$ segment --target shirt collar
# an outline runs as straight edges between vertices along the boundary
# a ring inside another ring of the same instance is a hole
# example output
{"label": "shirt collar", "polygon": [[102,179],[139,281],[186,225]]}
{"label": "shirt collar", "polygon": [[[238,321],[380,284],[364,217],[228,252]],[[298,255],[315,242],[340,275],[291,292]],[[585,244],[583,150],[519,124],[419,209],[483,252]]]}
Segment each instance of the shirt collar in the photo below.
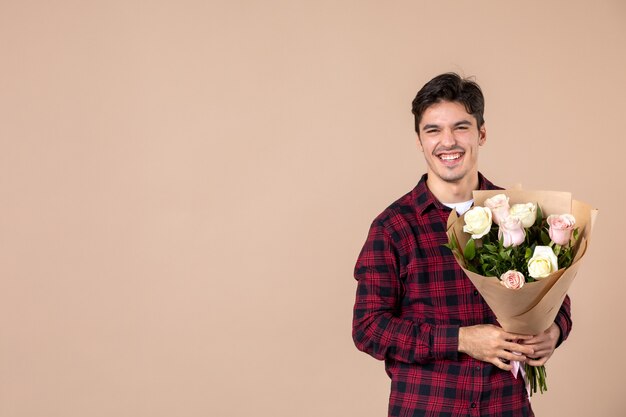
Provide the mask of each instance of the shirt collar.
{"label": "shirt collar", "polygon": [[[415,202],[417,211],[422,214],[431,207],[442,210],[451,211],[449,207],[444,206],[432,193],[427,187],[426,182],[428,175],[424,174],[416,186],[413,191],[413,201]],[[479,172],[478,171],[479,183],[479,189],[481,190],[492,189],[496,187]]]}

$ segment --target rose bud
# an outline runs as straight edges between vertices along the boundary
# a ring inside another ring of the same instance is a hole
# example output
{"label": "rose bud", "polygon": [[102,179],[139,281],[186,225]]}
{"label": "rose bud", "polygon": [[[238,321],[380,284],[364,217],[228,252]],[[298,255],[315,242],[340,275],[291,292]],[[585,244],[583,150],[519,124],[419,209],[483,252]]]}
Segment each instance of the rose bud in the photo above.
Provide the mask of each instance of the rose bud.
{"label": "rose bud", "polygon": [[517,271],[513,270],[509,270],[500,276],[500,283],[507,288],[512,289],[521,289],[525,282],[525,278],[523,274]]}
{"label": "rose bud", "polygon": [[513,217],[519,218],[524,228],[529,228],[535,223],[537,215],[537,205],[533,203],[526,203],[524,204],[515,204],[511,207],[509,211],[509,215]]}
{"label": "rose bud", "polygon": [[564,214],[560,215],[552,215],[548,216],[547,221],[549,225],[549,235],[552,241],[557,244],[562,246],[568,244],[571,238],[575,223],[575,217],[569,214]]}
{"label": "rose bud", "polygon": [[493,222],[500,225],[503,220],[509,216],[509,198],[504,194],[497,194],[485,200],[484,205],[490,209],[492,213],[493,218]]}
{"label": "rose bud", "polygon": [[550,274],[558,270],[558,260],[551,247],[547,246],[536,246],[532,257],[528,262],[528,270],[529,274],[532,278],[539,279],[544,278]]}
{"label": "rose bud", "polygon": [[507,217],[500,225],[498,233],[498,237],[503,239],[503,246],[508,247],[512,246],[514,247],[518,246],[524,242],[525,238],[525,231],[520,220],[514,217]]}
{"label": "rose bud", "polygon": [[484,236],[490,231],[492,223],[492,214],[489,208],[476,206],[465,213],[464,218],[465,224],[463,228],[463,231],[471,234],[473,239],[478,239]]}

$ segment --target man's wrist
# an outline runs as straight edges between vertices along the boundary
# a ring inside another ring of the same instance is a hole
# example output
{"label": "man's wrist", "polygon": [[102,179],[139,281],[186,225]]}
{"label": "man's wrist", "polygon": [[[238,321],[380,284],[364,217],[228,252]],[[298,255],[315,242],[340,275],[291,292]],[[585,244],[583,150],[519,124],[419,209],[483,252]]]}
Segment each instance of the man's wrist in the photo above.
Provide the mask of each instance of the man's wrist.
{"label": "man's wrist", "polygon": [[464,345],[466,328],[464,327],[459,327],[458,336],[458,352],[466,353],[466,348]]}
{"label": "man's wrist", "polygon": [[555,347],[558,347],[562,342],[562,330],[560,326],[557,322],[555,322],[550,326],[549,331],[551,331],[554,335],[556,340]]}

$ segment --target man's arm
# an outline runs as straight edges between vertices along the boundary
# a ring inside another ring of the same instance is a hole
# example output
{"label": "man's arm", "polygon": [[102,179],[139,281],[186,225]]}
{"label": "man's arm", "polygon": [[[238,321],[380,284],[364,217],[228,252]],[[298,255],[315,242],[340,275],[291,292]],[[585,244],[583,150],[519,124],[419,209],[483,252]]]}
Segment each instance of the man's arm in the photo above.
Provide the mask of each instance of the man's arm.
{"label": "man's arm", "polygon": [[454,325],[434,325],[399,318],[397,313],[401,301],[402,291],[400,280],[399,255],[392,239],[382,222],[377,220],[371,226],[368,237],[356,263],[355,276],[358,282],[354,311],[352,335],[357,348],[380,360],[388,358],[407,363],[423,363],[438,359],[458,360],[458,337],[459,327]]}
{"label": "man's arm", "polygon": [[571,309],[571,301],[568,295],[566,295],[555,320],[555,324],[559,327],[560,333],[556,346],[557,348],[560,344],[566,340],[570,333],[572,328]]}

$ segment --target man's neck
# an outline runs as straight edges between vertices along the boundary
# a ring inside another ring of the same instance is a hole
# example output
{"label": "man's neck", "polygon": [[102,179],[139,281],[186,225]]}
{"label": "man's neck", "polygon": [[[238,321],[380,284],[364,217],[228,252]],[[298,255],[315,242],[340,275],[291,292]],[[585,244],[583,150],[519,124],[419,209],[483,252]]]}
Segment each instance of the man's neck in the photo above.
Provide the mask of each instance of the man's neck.
{"label": "man's neck", "polygon": [[479,188],[479,179],[477,171],[474,175],[467,176],[459,181],[457,182],[447,182],[433,175],[429,175],[427,181],[427,186],[434,196],[442,203],[455,203],[464,202],[472,199],[472,192]]}

